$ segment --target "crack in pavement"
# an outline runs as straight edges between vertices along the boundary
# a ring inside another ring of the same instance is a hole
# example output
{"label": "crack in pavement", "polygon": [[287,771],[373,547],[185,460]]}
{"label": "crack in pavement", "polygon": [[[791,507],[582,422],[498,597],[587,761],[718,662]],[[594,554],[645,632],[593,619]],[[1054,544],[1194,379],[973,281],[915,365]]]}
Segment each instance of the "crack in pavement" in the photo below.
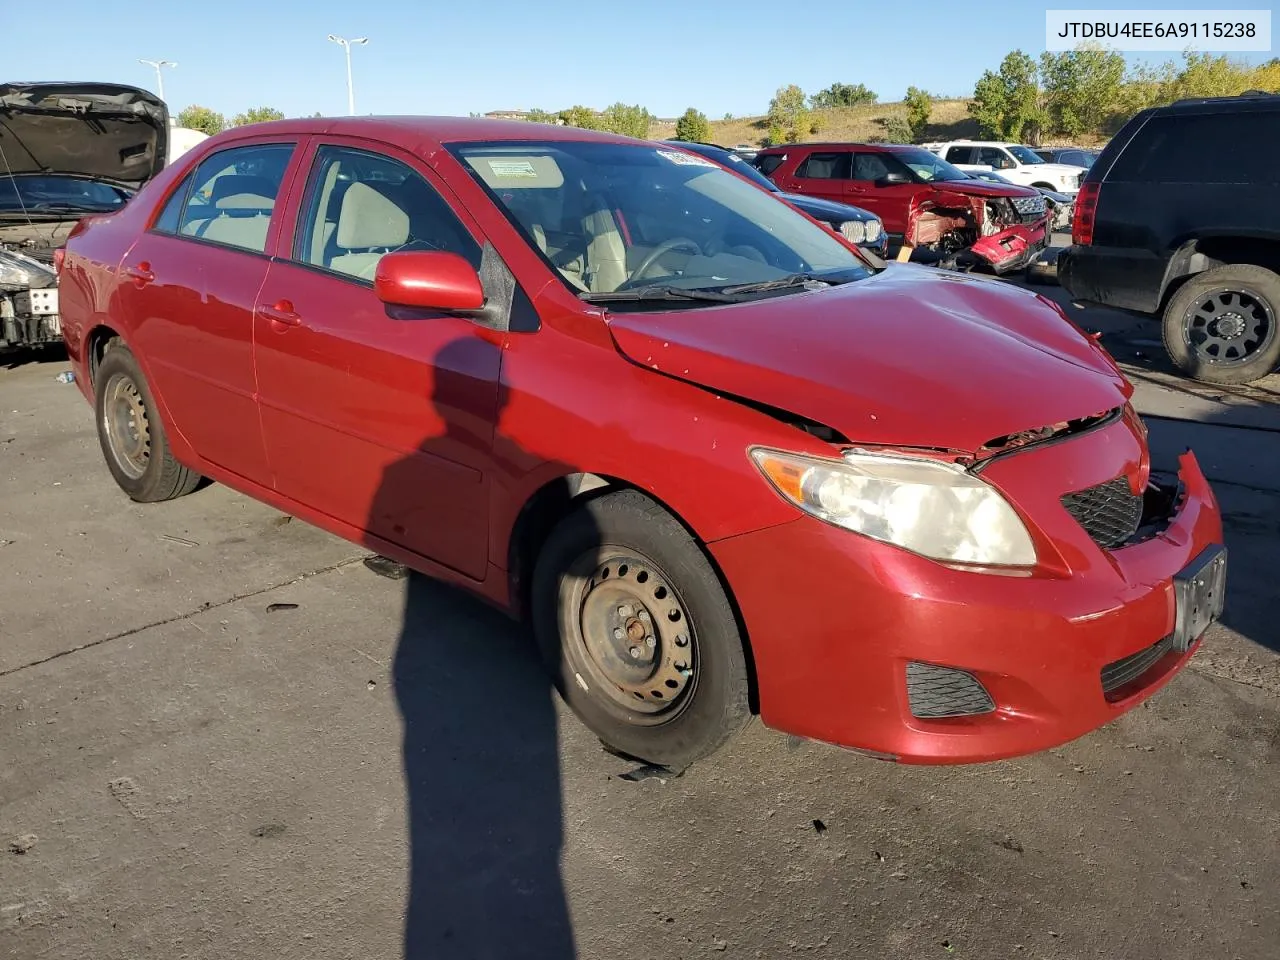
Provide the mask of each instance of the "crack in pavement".
{"label": "crack in pavement", "polygon": [[105,637],[90,641],[29,662],[0,671],[0,679],[43,664],[114,641],[127,638],[155,628],[187,620],[200,614],[271,592],[286,586],[329,573],[362,561],[367,554],[362,554],[290,578],[253,591],[234,595],[226,599],[205,604],[195,610],[158,620]]}

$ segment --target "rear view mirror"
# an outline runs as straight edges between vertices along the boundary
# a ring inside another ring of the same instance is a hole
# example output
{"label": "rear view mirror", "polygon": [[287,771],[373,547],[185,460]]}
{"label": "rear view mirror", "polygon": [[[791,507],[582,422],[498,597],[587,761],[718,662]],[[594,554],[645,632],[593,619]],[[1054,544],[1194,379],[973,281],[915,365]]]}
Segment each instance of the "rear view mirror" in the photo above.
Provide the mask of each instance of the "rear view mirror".
{"label": "rear view mirror", "polygon": [[485,294],[477,272],[466,259],[456,254],[444,252],[406,251],[386,254],[378,261],[374,281],[375,294],[387,305],[424,308],[452,312],[472,312],[481,310],[485,303]]}

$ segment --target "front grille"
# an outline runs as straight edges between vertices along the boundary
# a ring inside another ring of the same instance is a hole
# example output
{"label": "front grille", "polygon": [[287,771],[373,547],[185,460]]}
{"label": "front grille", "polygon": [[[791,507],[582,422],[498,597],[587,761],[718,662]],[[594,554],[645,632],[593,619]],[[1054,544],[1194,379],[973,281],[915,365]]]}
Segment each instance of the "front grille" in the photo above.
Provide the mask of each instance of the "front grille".
{"label": "front grille", "polygon": [[1110,694],[1139,679],[1160,661],[1163,657],[1174,649],[1173,636],[1168,636],[1141,651],[1106,665],[1101,672],[1101,681],[1104,694]]}
{"label": "front grille", "polygon": [[1122,476],[1090,488],[1063,496],[1061,501],[1066,509],[1100,547],[1110,549],[1122,545],[1136,533],[1142,518],[1143,498],[1131,491],[1128,479]]}
{"label": "front grille", "polygon": [[988,692],[977,679],[965,671],[925,663],[909,662],[906,671],[908,696],[911,713],[918,718],[941,718],[981,714],[994,711],[995,704]]}

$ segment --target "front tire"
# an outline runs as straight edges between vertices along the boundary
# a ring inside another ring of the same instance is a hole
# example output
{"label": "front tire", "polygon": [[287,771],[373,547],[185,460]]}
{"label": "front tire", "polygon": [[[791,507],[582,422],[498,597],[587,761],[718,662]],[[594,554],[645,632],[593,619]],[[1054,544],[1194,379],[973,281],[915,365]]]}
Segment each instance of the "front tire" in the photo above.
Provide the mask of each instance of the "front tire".
{"label": "front tire", "polygon": [[1255,265],[1228,265],[1208,270],[1187,281],[1170,300],[1163,315],[1163,340],[1171,360],[1181,372],[1194,379],[1209,383],[1230,385],[1250,383],[1271,374],[1280,364],[1280,275]]}
{"label": "front tire", "polygon": [[636,491],[624,490],[593,498],[564,519],[552,532],[540,554],[533,574],[531,612],[534,630],[545,663],[562,698],[589,729],[616,753],[679,771],[718,749],[743,727],[750,719],[748,674],[743,642],[731,605],[709,560],[681,525],[653,501]]}
{"label": "front tire", "polygon": [[132,352],[118,340],[109,345],[95,373],[95,413],[100,444],[109,470],[120,488],[136,502],[157,502],[178,498],[191,492],[200,484],[201,476],[178,462],[172,455],[151,391]]}

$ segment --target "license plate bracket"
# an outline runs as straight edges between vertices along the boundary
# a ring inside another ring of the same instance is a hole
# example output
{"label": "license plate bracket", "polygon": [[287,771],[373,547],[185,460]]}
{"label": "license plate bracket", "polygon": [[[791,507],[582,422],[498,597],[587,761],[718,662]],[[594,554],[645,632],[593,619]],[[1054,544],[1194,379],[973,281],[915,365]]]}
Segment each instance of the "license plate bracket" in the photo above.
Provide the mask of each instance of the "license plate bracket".
{"label": "license plate bracket", "polygon": [[1173,578],[1176,605],[1175,624],[1172,639],[1174,650],[1186,652],[1223,613],[1225,602],[1227,566],[1227,548],[1222,545],[1211,545],[1203,550]]}

